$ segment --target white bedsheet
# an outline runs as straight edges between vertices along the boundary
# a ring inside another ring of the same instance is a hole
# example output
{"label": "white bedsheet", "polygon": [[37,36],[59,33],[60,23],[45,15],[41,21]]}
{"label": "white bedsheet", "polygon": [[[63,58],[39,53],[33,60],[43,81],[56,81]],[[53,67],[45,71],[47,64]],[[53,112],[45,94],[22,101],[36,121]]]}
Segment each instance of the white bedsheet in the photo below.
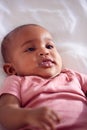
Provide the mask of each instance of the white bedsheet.
{"label": "white bedsheet", "polygon": [[[63,67],[65,67],[73,69],[77,71],[82,72],[87,74],[87,0],[0,0],[0,44],[1,42],[1,41],[6,34],[14,28],[20,25],[28,23],[32,23],[39,24],[43,26],[49,30],[52,34],[54,38],[55,42],[62,57],[63,61]],[[2,69],[3,59],[2,61],[1,53],[0,56],[0,87],[6,75],[5,74]]]}

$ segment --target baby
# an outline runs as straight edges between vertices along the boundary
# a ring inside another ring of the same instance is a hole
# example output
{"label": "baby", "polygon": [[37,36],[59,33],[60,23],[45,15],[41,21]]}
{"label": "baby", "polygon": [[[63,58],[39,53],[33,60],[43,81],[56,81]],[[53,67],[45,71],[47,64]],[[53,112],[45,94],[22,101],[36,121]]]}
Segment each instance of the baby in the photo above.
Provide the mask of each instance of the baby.
{"label": "baby", "polygon": [[50,33],[44,28],[39,25],[33,24],[26,24],[28,25],[23,25],[16,28],[12,31],[3,39],[1,47],[2,54],[5,62],[3,66],[4,71],[6,72],[8,76],[2,86],[0,92],[0,124],[4,127],[9,130],[46,130],[87,130],[87,101],[86,97],[87,89],[87,75],[81,74],[68,69],[62,69],[62,60],[57,50],[53,39]]}

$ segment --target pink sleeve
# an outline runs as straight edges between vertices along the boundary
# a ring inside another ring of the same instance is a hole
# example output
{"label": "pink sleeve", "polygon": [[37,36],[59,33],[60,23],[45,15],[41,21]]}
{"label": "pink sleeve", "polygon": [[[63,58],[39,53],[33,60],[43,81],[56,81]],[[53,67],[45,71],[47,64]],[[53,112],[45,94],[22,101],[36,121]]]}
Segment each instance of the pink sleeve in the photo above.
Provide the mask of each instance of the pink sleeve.
{"label": "pink sleeve", "polygon": [[0,95],[4,94],[5,93],[11,94],[15,96],[20,100],[21,100],[20,90],[21,92],[20,88],[21,90],[21,85],[20,84],[21,78],[17,76],[13,75],[8,77],[7,77],[4,82],[3,85],[0,90]]}
{"label": "pink sleeve", "polygon": [[86,74],[78,73],[76,71],[76,75],[79,80],[80,83],[83,91],[84,91],[86,95],[87,93],[87,75]]}

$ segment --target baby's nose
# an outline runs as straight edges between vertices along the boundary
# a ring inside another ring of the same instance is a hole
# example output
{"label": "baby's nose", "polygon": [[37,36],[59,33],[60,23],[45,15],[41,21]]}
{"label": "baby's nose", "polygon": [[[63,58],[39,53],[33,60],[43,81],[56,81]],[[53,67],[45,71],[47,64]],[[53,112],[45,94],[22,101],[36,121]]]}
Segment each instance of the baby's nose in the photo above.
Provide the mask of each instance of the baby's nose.
{"label": "baby's nose", "polygon": [[38,55],[42,56],[45,55],[49,55],[49,53],[41,53]]}
{"label": "baby's nose", "polygon": [[49,51],[47,49],[43,49],[39,51],[39,56],[49,55]]}

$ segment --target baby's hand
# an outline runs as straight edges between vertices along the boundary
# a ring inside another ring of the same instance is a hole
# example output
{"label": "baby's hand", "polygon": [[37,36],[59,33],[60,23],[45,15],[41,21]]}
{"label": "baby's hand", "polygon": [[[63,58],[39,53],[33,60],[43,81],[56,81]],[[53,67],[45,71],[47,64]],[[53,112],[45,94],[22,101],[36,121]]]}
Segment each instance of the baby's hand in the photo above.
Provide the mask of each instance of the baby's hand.
{"label": "baby's hand", "polygon": [[40,128],[42,130],[55,130],[55,126],[58,122],[59,124],[59,119],[57,114],[52,110],[46,107],[43,107],[39,108],[30,110],[29,115],[28,119],[29,117],[29,123],[33,126]]}

